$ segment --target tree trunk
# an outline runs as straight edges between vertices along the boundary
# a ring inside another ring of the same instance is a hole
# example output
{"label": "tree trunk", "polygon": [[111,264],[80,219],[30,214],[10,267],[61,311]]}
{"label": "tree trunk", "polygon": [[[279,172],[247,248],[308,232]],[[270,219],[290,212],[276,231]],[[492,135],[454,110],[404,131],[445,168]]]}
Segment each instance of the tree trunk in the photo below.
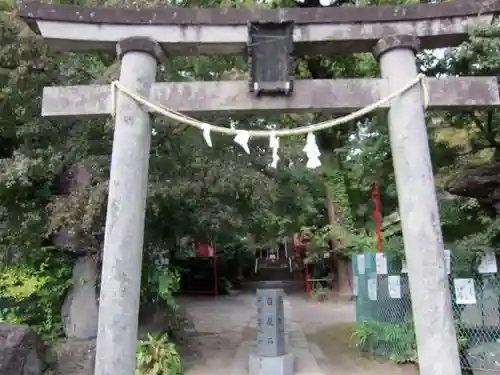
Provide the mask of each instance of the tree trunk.
{"label": "tree trunk", "polygon": [[[332,258],[333,266],[336,276],[335,291],[342,295],[352,295],[352,270],[350,258],[339,254],[337,254]],[[336,213],[336,209],[331,189],[328,183],[325,183],[326,195],[326,205],[329,225],[335,225],[338,221]],[[332,234],[332,250],[335,250],[335,239]]]}
{"label": "tree trunk", "polygon": [[336,265],[337,281],[338,279],[337,286],[337,291],[340,295],[351,296],[353,291],[352,290],[352,266],[351,259],[343,256],[338,256],[336,261]]}

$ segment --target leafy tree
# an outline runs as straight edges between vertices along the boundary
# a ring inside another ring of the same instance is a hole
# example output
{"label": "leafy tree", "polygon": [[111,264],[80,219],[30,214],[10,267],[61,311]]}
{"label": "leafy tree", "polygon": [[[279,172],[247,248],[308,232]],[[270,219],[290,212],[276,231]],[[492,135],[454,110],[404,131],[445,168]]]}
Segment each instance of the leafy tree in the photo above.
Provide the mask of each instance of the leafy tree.
{"label": "leafy tree", "polygon": [[[323,166],[314,172],[304,168],[303,137],[281,139],[280,164],[277,169],[269,168],[271,154],[266,140],[253,140],[249,156],[228,137],[214,135],[212,148],[206,146],[200,132],[179,124],[173,124],[160,116],[154,118],[146,224],[146,261],[151,262],[177,248],[181,237],[192,236],[201,240],[214,239],[219,250],[231,258],[263,246],[270,246],[302,228],[311,238],[310,256],[324,251],[330,241],[340,262],[347,260],[349,254],[374,249],[375,237],[371,191],[373,184],[379,185],[384,223],[384,250],[402,253],[401,236],[397,218],[397,199],[386,118],[384,114],[374,113],[356,122],[325,131],[317,135],[323,154]],[[111,119],[73,120],[44,118],[40,116],[41,93],[44,86],[101,83],[108,83],[117,78],[119,65],[114,57],[96,53],[83,54],[61,53],[53,50],[16,18],[13,1],[0,0],[0,159],[0,262],[5,267],[27,262],[33,253],[41,254],[46,247],[58,247],[55,239],[62,230],[74,232],[80,247],[101,257],[113,126]],[[439,194],[445,240],[458,249],[491,247],[498,243],[496,218],[472,199],[460,199],[444,194],[445,182],[461,167],[498,161],[498,111],[428,114],[434,127],[428,132]],[[460,48],[449,49],[442,58],[424,51],[419,56],[420,68],[428,74],[498,75],[498,23],[490,27],[477,29]],[[177,81],[243,79],[247,65],[242,57],[171,57],[161,66],[158,81]],[[296,76],[302,78],[335,78],[374,77],[378,75],[378,65],[370,53],[348,56],[305,56],[297,59]],[[327,119],[326,113],[255,117],[202,117],[204,121],[241,128],[294,127]],[[169,5],[192,7],[320,7],[318,0],[301,1],[277,0],[269,4],[249,0],[180,0]],[[162,6],[162,1],[82,1],[77,5],[143,7]],[[144,294],[163,280],[154,274],[146,276]],[[424,3],[429,1],[384,1],[362,1],[361,6],[395,3]],[[331,6],[353,6],[355,1],[332,1]]]}

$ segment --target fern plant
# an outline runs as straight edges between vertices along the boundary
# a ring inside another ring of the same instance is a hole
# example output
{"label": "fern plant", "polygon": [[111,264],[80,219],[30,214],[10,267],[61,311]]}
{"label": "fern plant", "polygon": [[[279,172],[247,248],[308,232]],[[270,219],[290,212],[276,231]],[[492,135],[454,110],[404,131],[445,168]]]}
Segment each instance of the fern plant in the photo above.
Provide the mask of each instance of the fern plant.
{"label": "fern plant", "polygon": [[167,335],[154,335],[148,334],[146,340],[140,340],[137,345],[137,363],[135,375],[180,375],[183,373],[182,369],[181,358],[174,344],[168,341]]}

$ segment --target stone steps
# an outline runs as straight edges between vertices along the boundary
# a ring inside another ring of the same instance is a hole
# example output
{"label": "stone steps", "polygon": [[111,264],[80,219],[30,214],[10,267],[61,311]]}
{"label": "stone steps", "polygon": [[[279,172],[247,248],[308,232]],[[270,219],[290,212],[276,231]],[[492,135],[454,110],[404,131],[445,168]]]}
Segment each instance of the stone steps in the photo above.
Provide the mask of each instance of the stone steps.
{"label": "stone steps", "polygon": [[248,281],[243,284],[242,287],[243,290],[254,293],[258,289],[283,289],[286,294],[292,294],[304,292],[304,289],[300,281],[292,280],[266,280],[262,281]]}
{"label": "stone steps", "polygon": [[256,270],[252,277],[252,281],[274,281],[293,280],[293,274],[290,270],[290,267],[288,258],[283,258],[273,259],[263,258],[261,259],[257,259]]}

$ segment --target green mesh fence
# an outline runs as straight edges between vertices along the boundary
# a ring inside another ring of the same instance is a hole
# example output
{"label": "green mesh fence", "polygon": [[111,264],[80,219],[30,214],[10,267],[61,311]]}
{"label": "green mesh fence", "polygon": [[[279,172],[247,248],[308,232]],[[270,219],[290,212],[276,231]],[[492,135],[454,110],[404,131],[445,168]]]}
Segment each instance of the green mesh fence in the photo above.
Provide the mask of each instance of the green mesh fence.
{"label": "green mesh fence", "polygon": [[[356,299],[356,308],[357,324],[354,337],[360,349],[381,358],[386,358],[400,362],[414,362],[418,361],[408,277],[400,260],[387,258],[382,254],[372,252],[353,256],[354,292]],[[480,265],[477,272],[473,275],[458,278],[452,276],[453,258],[448,251],[447,268],[449,272],[449,281],[462,369],[473,371],[481,370],[485,372],[500,373],[500,278],[497,272],[496,260],[493,255]]]}

